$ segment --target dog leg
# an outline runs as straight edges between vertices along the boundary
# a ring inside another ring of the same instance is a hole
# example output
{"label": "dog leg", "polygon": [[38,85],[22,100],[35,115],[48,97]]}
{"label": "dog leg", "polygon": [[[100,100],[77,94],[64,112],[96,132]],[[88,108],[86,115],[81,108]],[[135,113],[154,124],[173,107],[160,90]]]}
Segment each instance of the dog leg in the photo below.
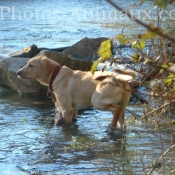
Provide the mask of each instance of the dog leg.
{"label": "dog leg", "polygon": [[121,108],[120,106],[116,105],[109,105],[112,107],[109,107],[113,109],[109,110],[113,113],[113,118],[111,123],[111,127],[114,128],[116,128],[117,124],[117,123],[119,119]]}
{"label": "dog leg", "polygon": [[56,115],[55,116],[55,125],[60,126],[58,125],[62,125],[66,123],[75,122],[77,121],[77,110],[76,108],[72,108],[72,110],[68,112],[69,111],[66,111],[62,112],[62,108],[59,106],[58,105],[56,111],[58,111]]}
{"label": "dog leg", "polygon": [[55,126],[59,126],[65,123],[64,122],[62,115],[62,110],[59,104],[59,103],[56,98],[55,94],[52,93],[51,98],[54,103],[55,107],[54,123]]}
{"label": "dog leg", "polygon": [[77,121],[77,109],[74,109],[73,112],[72,117],[72,121],[75,122]]}
{"label": "dog leg", "polygon": [[[124,120],[120,119],[120,115],[122,107],[119,105],[113,104],[105,105],[101,103],[98,103],[98,101],[92,101],[93,106],[96,108],[100,110],[111,111],[113,115],[113,117],[112,121],[110,125],[111,128],[116,128],[118,121],[120,121],[120,125],[123,125],[122,121],[123,123],[123,121]],[[101,100],[100,102],[102,102]]]}
{"label": "dog leg", "polygon": [[62,114],[63,120],[64,118],[65,123],[71,123],[72,121],[76,121],[76,119],[77,109],[72,107],[72,108],[67,109],[63,109]]}
{"label": "dog leg", "polygon": [[93,106],[98,109],[100,110],[104,110],[111,111],[113,115],[113,118],[111,122],[108,126],[108,133],[112,134],[113,133],[114,133],[119,136],[123,135],[122,134],[122,130],[123,130],[125,125],[124,122],[124,115],[123,111],[125,112],[124,108],[122,106],[114,104],[104,105],[103,103],[103,105],[99,103],[93,103]]}
{"label": "dog leg", "polygon": [[123,130],[124,129],[126,129],[125,122],[125,113],[126,107],[123,107],[120,112],[119,117],[119,119],[117,123],[117,128],[119,128]]}
{"label": "dog leg", "polygon": [[125,111],[125,107],[120,107],[120,109],[119,107],[117,111],[117,108],[113,113],[113,118],[111,124],[108,125],[108,133],[112,133],[111,134],[115,133],[115,135],[122,136],[123,132],[123,131],[125,128],[125,123],[124,119]]}
{"label": "dog leg", "polygon": [[62,108],[59,106],[58,105],[56,110],[57,112],[54,117],[55,122],[55,126],[59,126],[64,124],[65,122],[62,115]]}
{"label": "dog leg", "polygon": [[113,115],[113,118],[110,125],[108,126],[114,129],[118,128],[117,127],[117,126],[121,129],[122,129],[123,123],[124,122],[122,118],[121,120],[121,113],[122,107],[119,105],[113,104],[109,104],[111,105],[107,105],[107,106],[103,108],[110,111],[111,111]]}

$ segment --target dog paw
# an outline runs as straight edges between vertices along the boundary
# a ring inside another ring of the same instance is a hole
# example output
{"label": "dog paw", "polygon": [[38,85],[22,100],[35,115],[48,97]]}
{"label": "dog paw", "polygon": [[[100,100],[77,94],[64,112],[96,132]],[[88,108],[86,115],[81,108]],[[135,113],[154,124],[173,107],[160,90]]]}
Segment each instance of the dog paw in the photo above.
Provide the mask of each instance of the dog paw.
{"label": "dog paw", "polygon": [[77,119],[73,118],[75,119],[72,119],[72,122],[75,122],[73,123],[77,122]]}
{"label": "dog paw", "polygon": [[121,129],[116,127],[112,127],[111,124],[109,124],[107,130],[107,132],[110,134],[118,136],[116,137],[121,137],[124,133],[125,132]]}
{"label": "dog paw", "polygon": [[55,119],[55,126],[60,126],[64,124],[65,124],[65,122],[63,118],[58,118],[60,119]]}

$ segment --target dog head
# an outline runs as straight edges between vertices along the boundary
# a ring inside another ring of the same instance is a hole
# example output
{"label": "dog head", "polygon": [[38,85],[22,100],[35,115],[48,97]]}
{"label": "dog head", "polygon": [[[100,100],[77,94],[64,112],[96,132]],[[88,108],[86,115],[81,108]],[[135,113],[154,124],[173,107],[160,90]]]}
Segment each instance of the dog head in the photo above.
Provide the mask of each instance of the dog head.
{"label": "dog head", "polygon": [[44,84],[48,84],[49,82],[49,77],[52,72],[53,71],[55,67],[58,63],[46,57],[42,56],[37,56],[29,60],[26,66],[17,71],[18,77],[24,79],[35,79],[39,81],[40,83]]}

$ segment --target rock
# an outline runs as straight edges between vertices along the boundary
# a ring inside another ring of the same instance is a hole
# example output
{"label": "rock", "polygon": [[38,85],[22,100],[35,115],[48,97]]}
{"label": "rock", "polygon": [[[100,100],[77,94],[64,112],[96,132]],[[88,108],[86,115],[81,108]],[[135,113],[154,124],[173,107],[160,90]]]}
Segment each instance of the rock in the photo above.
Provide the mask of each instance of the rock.
{"label": "rock", "polygon": [[51,59],[55,60],[57,62],[62,66],[64,65],[74,70],[90,71],[91,67],[93,63],[92,61],[84,60],[75,59],[69,58],[66,54],[62,52],[58,52],[46,50],[44,50],[40,52],[39,55],[43,55],[46,56]]}
{"label": "rock", "polygon": [[[97,55],[97,51],[102,42],[108,39],[110,38],[108,38],[102,37],[94,39],[92,39],[85,37],[85,38],[81,40],[75,44],[71,47],[67,49],[66,48],[63,52],[69,56],[69,57],[78,59],[89,60],[93,61],[97,59],[98,58]],[[95,58],[94,56],[95,54]]]}
{"label": "rock", "polygon": [[30,47],[25,48],[21,51],[13,53],[9,56],[13,57],[20,57],[27,58],[31,58],[35,56],[39,53],[39,50],[36,45],[33,44],[29,46]]}
{"label": "rock", "polygon": [[20,57],[27,58],[31,58],[37,55],[40,51],[44,50],[48,50],[53,51],[62,52],[66,49],[70,47],[53,48],[39,48],[35,45],[33,44],[29,46],[30,47],[25,48],[21,51],[15,52],[10,55],[12,57]]}
{"label": "rock", "polygon": [[[93,60],[93,56],[97,51],[101,43],[102,42],[109,38],[100,38],[94,39],[84,38],[84,39],[80,41],[71,47],[69,48],[67,47],[55,49],[50,49],[42,50],[46,48],[39,48],[35,45],[34,44],[23,50],[23,51],[12,54],[11,57],[7,58],[0,58],[0,85],[2,85],[10,88],[20,93],[21,94],[33,94],[46,97],[46,87],[42,85],[38,82],[35,80],[31,80],[21,79],[17,77],[16,71],[25,66],[29,59],[39,54],[39,55],[43,55],[48,57],[56,61],[61,65],[63,66],[64,65],[74,70],[79,70],[88,71],[90,70],[93,63],[92,60]],[[67,49],[63,52],[61,52],[65,49]],[[44,92],[45,94],[42,93]]]}
{"label": "rock", "polygon": [[62,52],[66,49],[71,47],[69,45],[68,47],[64,47],[56,48],[38,48],[39,52],[43,50],[46,50],[60,52]]}
{"label": "rock", "polygon": [[97,53],[97,51],[99,47],[102,42],[108,39],[109,38],[102,37],[94,39],[92,39],[85,37],[85,38],[81,40],[72,46],[70,47],[52,48],[39,48],[34,44],[33,44],[28,47],[27,47],[20,51],[12,53],[10,56],[12,57],[16,57],[31,58],[37,55],[40,51],[44,50],[60,52],[64,52],[70,58],[81,59],[85,60],[89,60],[93,61],[97,59],[98,58]]}

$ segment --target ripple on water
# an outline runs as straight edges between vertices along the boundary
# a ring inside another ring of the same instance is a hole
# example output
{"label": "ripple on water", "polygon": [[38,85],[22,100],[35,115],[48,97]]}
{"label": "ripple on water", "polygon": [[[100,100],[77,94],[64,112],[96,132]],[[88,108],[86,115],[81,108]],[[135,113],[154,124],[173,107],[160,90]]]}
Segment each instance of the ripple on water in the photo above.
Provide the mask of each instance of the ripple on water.
{"label": "ripple on water", "polygon": [[[10,91],[8,94],[5,90],[4,94],[0,94],[1,99],[0,106],[1,111],[0,122],[0,169],[1,173],[14,172],[17,174],[21,174],[25,171],[31,172],[42,171],[47,175],[47,171],[68,173],[72,172],[74,174],[94,174],[115,172],[119,165],[125,165],[127,168],[126,159],[128,163],[128,167],[135,169],[143,169],[143,164],[147,165],[153,160],[161,155],[160,133],[152,132],[146,132],[150,128],[140,122],[129,123],[129,119],[132,117],[130,113],[126,112],[126,124],[131,131],[126,132],[126,145],[122,145],[121,139],[107,133],[106,129],[112,118],[111,113],[99,111],[93,108],[86,110],[78,110],[78,120],[75,124],[59,127],[53,127],[50,121],[53,116],[54,110],[53,105],[37,103],[33,103],[39,100],[34,97],[20,97],[15,93]],[[170,137],[171,133],[162,133],[164,149],[168,148],[172,138]],[[140,106],[129,105],[128,108],[139,114],[142,109]],[[143,163],[139,163],[141,159]],[[138,132],[141,130],[145,132]]]}

